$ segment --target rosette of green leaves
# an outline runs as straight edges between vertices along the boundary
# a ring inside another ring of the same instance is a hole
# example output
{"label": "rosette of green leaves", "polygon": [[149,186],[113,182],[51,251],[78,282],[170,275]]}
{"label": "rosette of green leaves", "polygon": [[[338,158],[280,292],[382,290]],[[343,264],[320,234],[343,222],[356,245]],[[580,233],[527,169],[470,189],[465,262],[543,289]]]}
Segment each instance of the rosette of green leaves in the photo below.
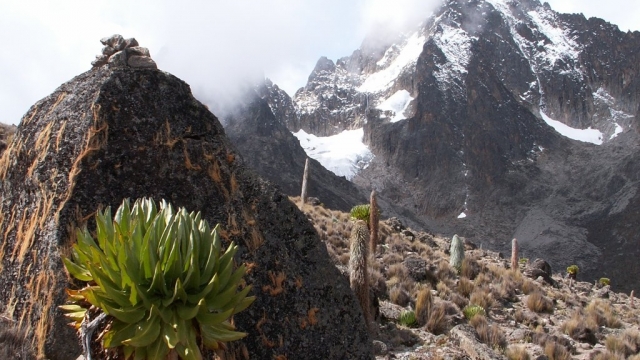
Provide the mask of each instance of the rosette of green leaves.
{"label": "rosette of green leaves", "polygon": [[[365,221],[368,226],[370,219],[370,204],[360,204],[362,205],[357,205],[353,207],[350,211],[350,216],[352,220],[361,220]],[[380,211],[378,209],[378,215],[380,215]]]}
{"label": "rosette of green leaves", "polygon": [[417,323],[417,318],[414,310],[405,310],[403,311],[402,311],[399,317],[399,323],[404,326],[408,327],[412,327],[416,325]]}
{"label": "rosette of green leaves", "polygon": [[82,303],[94,305],[111,316],[111,323],[103,337],[103,348],[122,346],[125,358],[146,359],[162,359],[174,350],[182,359],[201,359],[197,336],[206,347],[217,349],[221,343],[237,340],[244,337],[247,333],[237,332],[229,320],[231,316],[247,308],[256,298],[247,296],[252,287],[246,286],[240,290],[245,272],[244,264],[234,270],[233,258],[238,247],[232,242],[223,254],[217,228],[211,229],[200,213],[188,213],[183,207],[176,211],[163,200],[158,211],[152,199],[140,199],[130,208],[129,201],[125,200],[112,219],[110,208],[96,215],[96,242],[86,228],[77,231],[77,243],[73,245],[71,258],[62,259],[69,273],[78,280],[90,283],[82,289],[68,293],[75,305],[61,306],[77,324],[80,319]]}
{"label": "rosette of green leaves", "polygon": [[481,306],[477,305],[468,305],[463,309],[463,313],[466,319],[471,320],[474,316],[479,315],[486,315],[485,309]]}
{"label": "rosette of green leaves", "polygon": [[363,204],[361,205],[357,205],[353,207],[350,211],[350,215],[352,219],[362,220],[368,223],[370,215],[370,205],[368,204]]}

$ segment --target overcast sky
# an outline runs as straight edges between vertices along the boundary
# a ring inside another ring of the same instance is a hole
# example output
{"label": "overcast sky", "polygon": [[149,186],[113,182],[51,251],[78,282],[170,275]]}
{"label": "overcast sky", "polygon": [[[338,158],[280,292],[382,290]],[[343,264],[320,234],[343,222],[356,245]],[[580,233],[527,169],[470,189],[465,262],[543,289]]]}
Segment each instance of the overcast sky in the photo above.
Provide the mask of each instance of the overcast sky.
{"label": "overcast sky", "polygon": [[[322,55],[334,60],[348,55],[357,48],[368,31],[383,26],[395,29],[416,24],[427,17],[440,0],[244,0],[178,1],[70,0],[58,1],[0,0],[0,31],[3,35],[3,43],[0,49],[0,122],[16,124],[32,104],[51,93],[58,85],[91,68],[90,63],[101,50],[100,38],[116,33],[136,38],[142,46],[148,47],[159,68],[172,73],[189,83],[197,97],[204,102],[211,102],[212,97],[221,96],[219,90],[225,89],[224,95],[233,96],[232,88],[248,75],[267,76],[291,95],[304,84],[318,58]],[[623,30],[640,30],[640,0],[548,0],[553,9],[562,12],[582,12],[588,17],[597,16],[618,25]]]}

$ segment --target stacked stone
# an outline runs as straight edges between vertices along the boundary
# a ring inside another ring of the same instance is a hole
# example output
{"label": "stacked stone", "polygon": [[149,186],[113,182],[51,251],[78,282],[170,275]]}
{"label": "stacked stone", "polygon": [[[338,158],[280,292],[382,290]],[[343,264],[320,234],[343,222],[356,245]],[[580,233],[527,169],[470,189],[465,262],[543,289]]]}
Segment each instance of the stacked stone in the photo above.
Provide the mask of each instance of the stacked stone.
{"label": "stacked stone", "polygon": [[118,67],[150,68],[157,69],[156,63],[150,57],[149,49],[140,46],[135,38],[124,39],[121,35],[116,34],[110,37],[106,37],[100,40],[104,47],[101,55],[96,56],[96,58],[92,63],[94,68],[106,65],[113,68]]}

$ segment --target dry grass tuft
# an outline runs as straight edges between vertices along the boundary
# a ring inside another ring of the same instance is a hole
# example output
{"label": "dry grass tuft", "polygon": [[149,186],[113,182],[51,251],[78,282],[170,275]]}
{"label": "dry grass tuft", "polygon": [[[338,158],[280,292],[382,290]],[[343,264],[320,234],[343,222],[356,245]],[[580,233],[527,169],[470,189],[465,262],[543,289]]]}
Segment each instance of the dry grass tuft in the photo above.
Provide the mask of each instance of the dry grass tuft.
{"label": "dry grass tuft", "polygon": [[599,326],[605,326],[611,328],[620,328],[622,325],[610,304],[608,301],[598,299],[594,299],[585,309],[586,315],[590,320],[594,322]]}
{"label": "dry grass tuft", "polygon": [[529,294],[526,301],[526,303],[528,308],[533,311],[537,313],[552,313],[554,308],[553,302],[548,298],[538,291]]}
{"label": "dry grass tuft", "polygon": [[507,345],[506,337],[498,325],[489,325],[487,320],[484,315],[477,315],[472,317],[469,323],[473,326],[476,331],[481,342],[486,344],[495,349],[505,349]]}
{"label": "dry grass tuft", "polygon": [[443,259],[441,259],[441,260],[438,264],[437,270],[437,274],[436,275],[440,281],[446,282],[450,282],[456,279],[457,278],[457,274],[456,270],[452,268],[449,264],[447,260]]}
{"label": "dry grass tuft", "polygon": [[433,306],[429,315],[429,319],[426,325],[426,329],[430,332],[437,335],[444,333],[447,329],[448,325],[448,321],[446,315],[446,306],[441,303],[435,303]]}
{"label": "dry grass tuft", "polygon": [[471,294],[469,303],[473,305],[478,305],[484,308],[487,312],[495,305],[495,301],[492,295],[486,287],[478,288],[476,285],[476,287],[472,294]]}
{"label": "dry grass tuft", "polygon": [[523,346],[510,346],[507,350],[505,355],[506,355],[508,360],[530,360],[530,356],[526,350]]}
{"label": "dry grass tuft", "polygon": [[401,263],[403,260],[402,256],[396,253],[390,252],[388,252],[384,254],[382,258],[382,262],[390,266],[394,264]]}
{"label": "dry grass tuft", "polygon": [[430,287],[422,287],[418,292],[416,299],[416,304],[415,311],[418,324],[422,326],[426,325],[429,319],[432,308],[433,302],[433,298]]}
{"label": "dry grass tuft", "polygon": [[397,284],[393,286],[389,292],[389,299],[392,303],[405,307],[409,304],[411,299],[410,298],[409,294],[398,284]]}
{"label": "dry grass tuft", "polygon": [[605,345],[608,351],[616,355],[626,358],[632,355],[640,353],[640,332],[634,329],[628,329],[618,336],[611,335],[607,337],[605,341]]}
{"label": "dry grass tuft", "polygon": [[533,281],[528,279],[524,279],[522,285],[522,291],[525,295],[529,295],[533,292],[540,291],[540,287]]}
{"label": "dry grass tuft", "polygon": [[567,351],[565,347],[555,342],[549,341],[544,345],[544,353],[549,360],[571,360],[571,354]]}
{"label": "dry grass tuft", "polygon": [[480,272],[481,268],[476,259],[472,257],[464,257],[461,267],[461,271],[460,275],[467,278],[471,280],[475,279]]}
{"label": "dry grass tuft", "polygon": [[467,298],[469,298],[475,287],[472,281],[465,277],[461,277],[458,283],[457,288],[458,293],[463,296]]}

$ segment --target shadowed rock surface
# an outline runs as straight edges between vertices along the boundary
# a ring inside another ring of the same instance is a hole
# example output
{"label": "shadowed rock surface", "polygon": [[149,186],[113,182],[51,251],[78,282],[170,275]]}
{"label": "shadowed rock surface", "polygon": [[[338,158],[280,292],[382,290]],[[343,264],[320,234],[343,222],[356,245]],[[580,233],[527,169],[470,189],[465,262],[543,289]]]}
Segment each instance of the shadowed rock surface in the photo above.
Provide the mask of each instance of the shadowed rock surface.
{"label": "shadowed rock surface", "polygon": [[71,230],[86,223],[93,228],[92,217],[98,209],[108,206],[115,208],[126,198],[152,197],[157,201],[164,198],[175,206],[201,212],[211,224],[222,224],[224,244],[234,241],[240,246],[235,261],[249,263],[250,270],[246,278],[257,298],[252,306],[235,317],[236,328],[249,333],[246,338],[229,346],[228,355],[261,359],[284,357],[291,359],[371,359],[372,350],[359,307],[345,280],[330,262],[327,252],[307,218],[282,194],[246,169],[245,162],[230,144],[218,119],[193,97],[188,85],[172,75],[153,69],[113,68],[103,66],[76,77],[33,106],[24,117],[12,142],[0,160],[0,178],[2,182],[0,257],[0,313],[21,323],[28,331],[39,356],[54,360],[75,359],[80,351],[78,340],[57,307],[67,300],[63,289],[70,284],[59,255],[67,254],[73,241]]}

